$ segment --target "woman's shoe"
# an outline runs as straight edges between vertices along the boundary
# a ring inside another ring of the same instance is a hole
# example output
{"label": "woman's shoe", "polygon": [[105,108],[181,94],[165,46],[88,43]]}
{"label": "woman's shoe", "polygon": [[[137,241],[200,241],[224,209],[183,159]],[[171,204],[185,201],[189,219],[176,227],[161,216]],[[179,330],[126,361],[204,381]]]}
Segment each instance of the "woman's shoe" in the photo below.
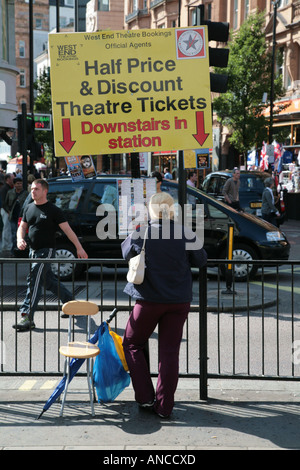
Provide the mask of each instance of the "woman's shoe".
{"label": "woman's shoe", "polygon": [[150,402],[144,403],[139,403],[139,407],[143,409],[152,409],[153,405],[154,405],[154,401]]}

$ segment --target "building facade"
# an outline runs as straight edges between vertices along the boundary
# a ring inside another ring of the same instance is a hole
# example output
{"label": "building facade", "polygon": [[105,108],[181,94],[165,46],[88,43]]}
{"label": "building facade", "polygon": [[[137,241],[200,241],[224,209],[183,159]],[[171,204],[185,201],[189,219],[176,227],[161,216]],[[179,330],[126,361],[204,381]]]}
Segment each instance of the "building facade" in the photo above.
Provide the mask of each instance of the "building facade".
{"label": "building facade", "polygon": [[[286,92],[284,97],[279,102],[275,103],[274,112],[274,138],[280,130],[282,135],[286,135],[285,144],[291,148],[300,148],[300,1],[295,1],[281,0],[279,3],[276,18],[276,48],[282,52],[283,58],[283,70],[282,68],[283,81]],[[269,4],[271,2],[267,2],[266,9],[266,38],[269,43],[272,43],[274,20],[273,10]],[[277,105],[286,105],[285,109],[279,113]]]}
{"label": "building facade", "polygon": [[17,126],[15,119],[17,110],[16,95],[16,86],[18,74],[18,70],[16,63],[14,44],[15,23],[14,18],[14,12],[15,8],[14,1],[3,0],[0,4],[0,13],[2,24],[0,31],[0,134],[5,146],[9,146],[9,142],[11,137],[11,133]]}
{"label": "building facade", "polygon": [[[20,0],[15,0],[15,48],[16,64],[19,70],[19,76],[17,82],[17,101],[18,111],[21,112],[22,103],[25,103],[28,112],[32,112],[30,100],[30,83],[36,79],[36,69],[33,65],[33,77],[30,76],[30,58],[31,60],[30,47],[29,20],[29,5],[28,1]],[[32,40],[32,49],[33,59],[47,49],[47,45],[49,28],[49,0],[37,0],[34,4],[32,16],[33,33]]]}
{"label": "building facade", "polygon": [[86,32],[93,32],[101,30],[122,30],[124,23],[124,2],[117,0],[91,0],[87,3],[86,12]]}

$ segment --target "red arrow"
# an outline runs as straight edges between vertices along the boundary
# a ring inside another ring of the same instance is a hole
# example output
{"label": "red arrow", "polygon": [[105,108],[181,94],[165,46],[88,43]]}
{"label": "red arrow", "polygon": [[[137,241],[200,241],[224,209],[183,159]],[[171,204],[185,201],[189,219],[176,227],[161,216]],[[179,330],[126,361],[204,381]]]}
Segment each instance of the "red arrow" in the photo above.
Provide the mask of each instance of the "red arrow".
{"label": "red arrow", "polygon": [[197,112],[196,113],[196,123],[197,133],[195,134],[193,134],[193,136],[202,147],[204,143],[205,142],[209,135],[205,133],[204,113],[203,111],[199,111]]}
{"label": "red arrow", "polygon": [[63,148],[67,153],[69,153],[76,142],[71,140],[71,132],[70,119],[62,119],[63,141],[59,141],[59,142]]}

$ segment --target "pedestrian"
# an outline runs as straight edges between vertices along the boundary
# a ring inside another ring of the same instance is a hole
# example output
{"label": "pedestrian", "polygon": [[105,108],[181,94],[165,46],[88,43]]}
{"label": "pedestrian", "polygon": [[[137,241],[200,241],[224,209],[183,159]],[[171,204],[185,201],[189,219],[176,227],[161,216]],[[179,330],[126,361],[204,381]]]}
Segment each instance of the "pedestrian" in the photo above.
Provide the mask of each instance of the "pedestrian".
{"label": "pedestrian", "polygon": [[[55,258],[55,235],[59,227],[63,231],[76,248],[78,258],[87,258],[88,256],[79,241],[76,235],[68,223],[62,210],[47,200],[48,184],[46,180],[38,179],[32,183],[31,190],[32,202],[26,206],[17,234],[17,245],[20,250],[25,250],[27,246],[25,238],[28,229],[28,240],[30,249],[29,256],[32,259],[41,258],[50,259]],[[51,264],[38,261],[31,263],[30,272],[27,278],[27,292],[23,303],[20,308],[21,320],[12,327],[20,331],[24,331],[35,328],[33,317],[41,295],[42,286],[59,296],[62,303],[68,302],[74,298],[71,293],[61,282],[59,285],[58,280],[51,270]]]}
{"label": "pedestrian", "polygon": [[[192,298],[192,281],[191,266],[202,267],[206,262],[207,256],[201,242],[192,231],[174,221],[174,200],[167,192],[161,192],[153,195],[149,202],[149,211],[150,221],[145,249],[145,277],[143,283],[138,285],[128,283],[123,291],[136,301],[135,305],[126,326],[123,342],[124,352],[129,369],[135,394],[135,399],[141,407],[151,409],[161,417],[165,418],[170,416],[174,405],[174,397],[177,386],[179,365],[179,353],[184,323],[188,315]],[[144,351],[144,346],[158,324],[159,374],[155,393]],[[122,256],[127,260],[141,252],[145,231],[145,227],[132,233],[122,244]]]}
{"label": "pedestrian", "polygon": [[173,178],[171,173],[170,172],[169,167],[165,167],[164,170],[164,177],[165,179],[169,179],[172,180]]}
{"label": "pedestrian", "polygon": [[36,179],[34,175],[32,174],[28,174],[27,179],[28,184],[27,189],[30,194],[32,182]]}
{"label": "pedestrian", "polygon": [[243,210],[242,209],[240,205],[239,197],[240,179],[240,171],[238,168],[234,168],[233,172],[233,176],[227,180],[223,187],[223,190],[222,190],[225,200],[230,206],[239,211]]}
{"label": "pedestrian", "polygon": [[5,176],[5,184],[1,188],[0,192],[1,206],[1,214],[3,226],[2,233],[2,250],[1,257],[11,256],[12,241],[11,238],[11,227],[10,222],[8,216],[8,212],[4,209],[3,205],[5,201],[6,197],[8,191],[13,188],[14,175],[8,172]]}
{"label": "pedestrian", "polygon": [[197,173],[194,171],[189,171],[188,174],[187,185],[191,187],[196,187],[197,177]]}
{"label": "pedestrian", "polygon": [[262,195],[262,205],[261,210],[263,219],[271,223],[276,226],[278,225],[276,217],[277,217],[281,216],[278,210],[274,204],[274,195],[273,193],[274,181],[272,177],[270,177],[265,179],[264,184],[265,184],[265,188]]}
{"label": "pedestrian", "polygon": [[17,247],[17,243],[16,236],[18,225],[19,216],[23,205],[28,195],[28,191],[23,188],[23,181],[19,176],[13,179],[14,187],[8,191],[5,200],[3,207],[8,214],[9,222],[10,220],[11,232],[12,244],[11,253],[13,257]]}
{"label": "pedestrian", "polygon": [[163,178],[160,172],[156,171],[154,171],[153,173],[152,171],[151,177],[155,178],[156,180],[156,192],[161,192],[161,186],[163,179]]}

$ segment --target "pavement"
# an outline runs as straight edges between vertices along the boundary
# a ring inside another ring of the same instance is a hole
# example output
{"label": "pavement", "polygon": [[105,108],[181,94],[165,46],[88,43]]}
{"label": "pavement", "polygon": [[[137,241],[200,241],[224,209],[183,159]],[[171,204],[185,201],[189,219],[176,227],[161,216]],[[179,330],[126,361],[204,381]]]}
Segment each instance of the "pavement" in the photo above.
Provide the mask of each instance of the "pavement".
{"label": "pavement", "polygon": [[[131,468],[140,463],[154,463],[154,459],[160,455],[173,459],[172,463],[178,464],[179,455],[183,463],[199,464],[199,452],[207,450],[300,450],[300,382],[291,382],[260,380],[236,380],[209,379],[208,400],[204,401],[199,399],[199,381],[193,378],[179,379],[174,408],[171,419],[163,420],[151,412],[141,411],[135,402],[133,390],[131,385],[122,392],[113,403],[105,404],[95,403],[96,416],[91,417],[86,382],[83,377],[75,377],[70,385],[63,418],[59,417],[60,404],[56,402],[37,420],[42,408],[60,379],[55,377],[0,376],[0,450],[99,450],[98,463],[109,464],[130,464]],[[300,221],[290,221],[283,227],[292,245],[291,261],[296,258],[300,225]],[[208,294],[208,298],[214,299],[214,294]],[[132,461],[124,460],[130,456]],[[171,461],[164,460],[165,465]]]}
{"label": "pavement", "polygon": [[199,459],[199,451],[212,450],[300,450],[300,383],[234,380],[210,380],[209,385],[208,401],[199,400],[199,382],[194,379],[180,379],[177,390],[175,406],[170,419],[164,420],[150,411],[141,411],[135,402],[131,385],[124,390],[114,402],[109,404],[95,404],[95,416],[91,417],[85,378],[76,376],[70,384],[63,417],[59,417],[60,403],[55,403],[37,420],[44,404],[51,394],[51,390],[46,390],[49,379],[10,377],[1,377],[0,404],[0,450],[97,450],[102,452],[101,457],[135,455],[140,459],[143,451],[153,456],[160,454],[193,456]]}

